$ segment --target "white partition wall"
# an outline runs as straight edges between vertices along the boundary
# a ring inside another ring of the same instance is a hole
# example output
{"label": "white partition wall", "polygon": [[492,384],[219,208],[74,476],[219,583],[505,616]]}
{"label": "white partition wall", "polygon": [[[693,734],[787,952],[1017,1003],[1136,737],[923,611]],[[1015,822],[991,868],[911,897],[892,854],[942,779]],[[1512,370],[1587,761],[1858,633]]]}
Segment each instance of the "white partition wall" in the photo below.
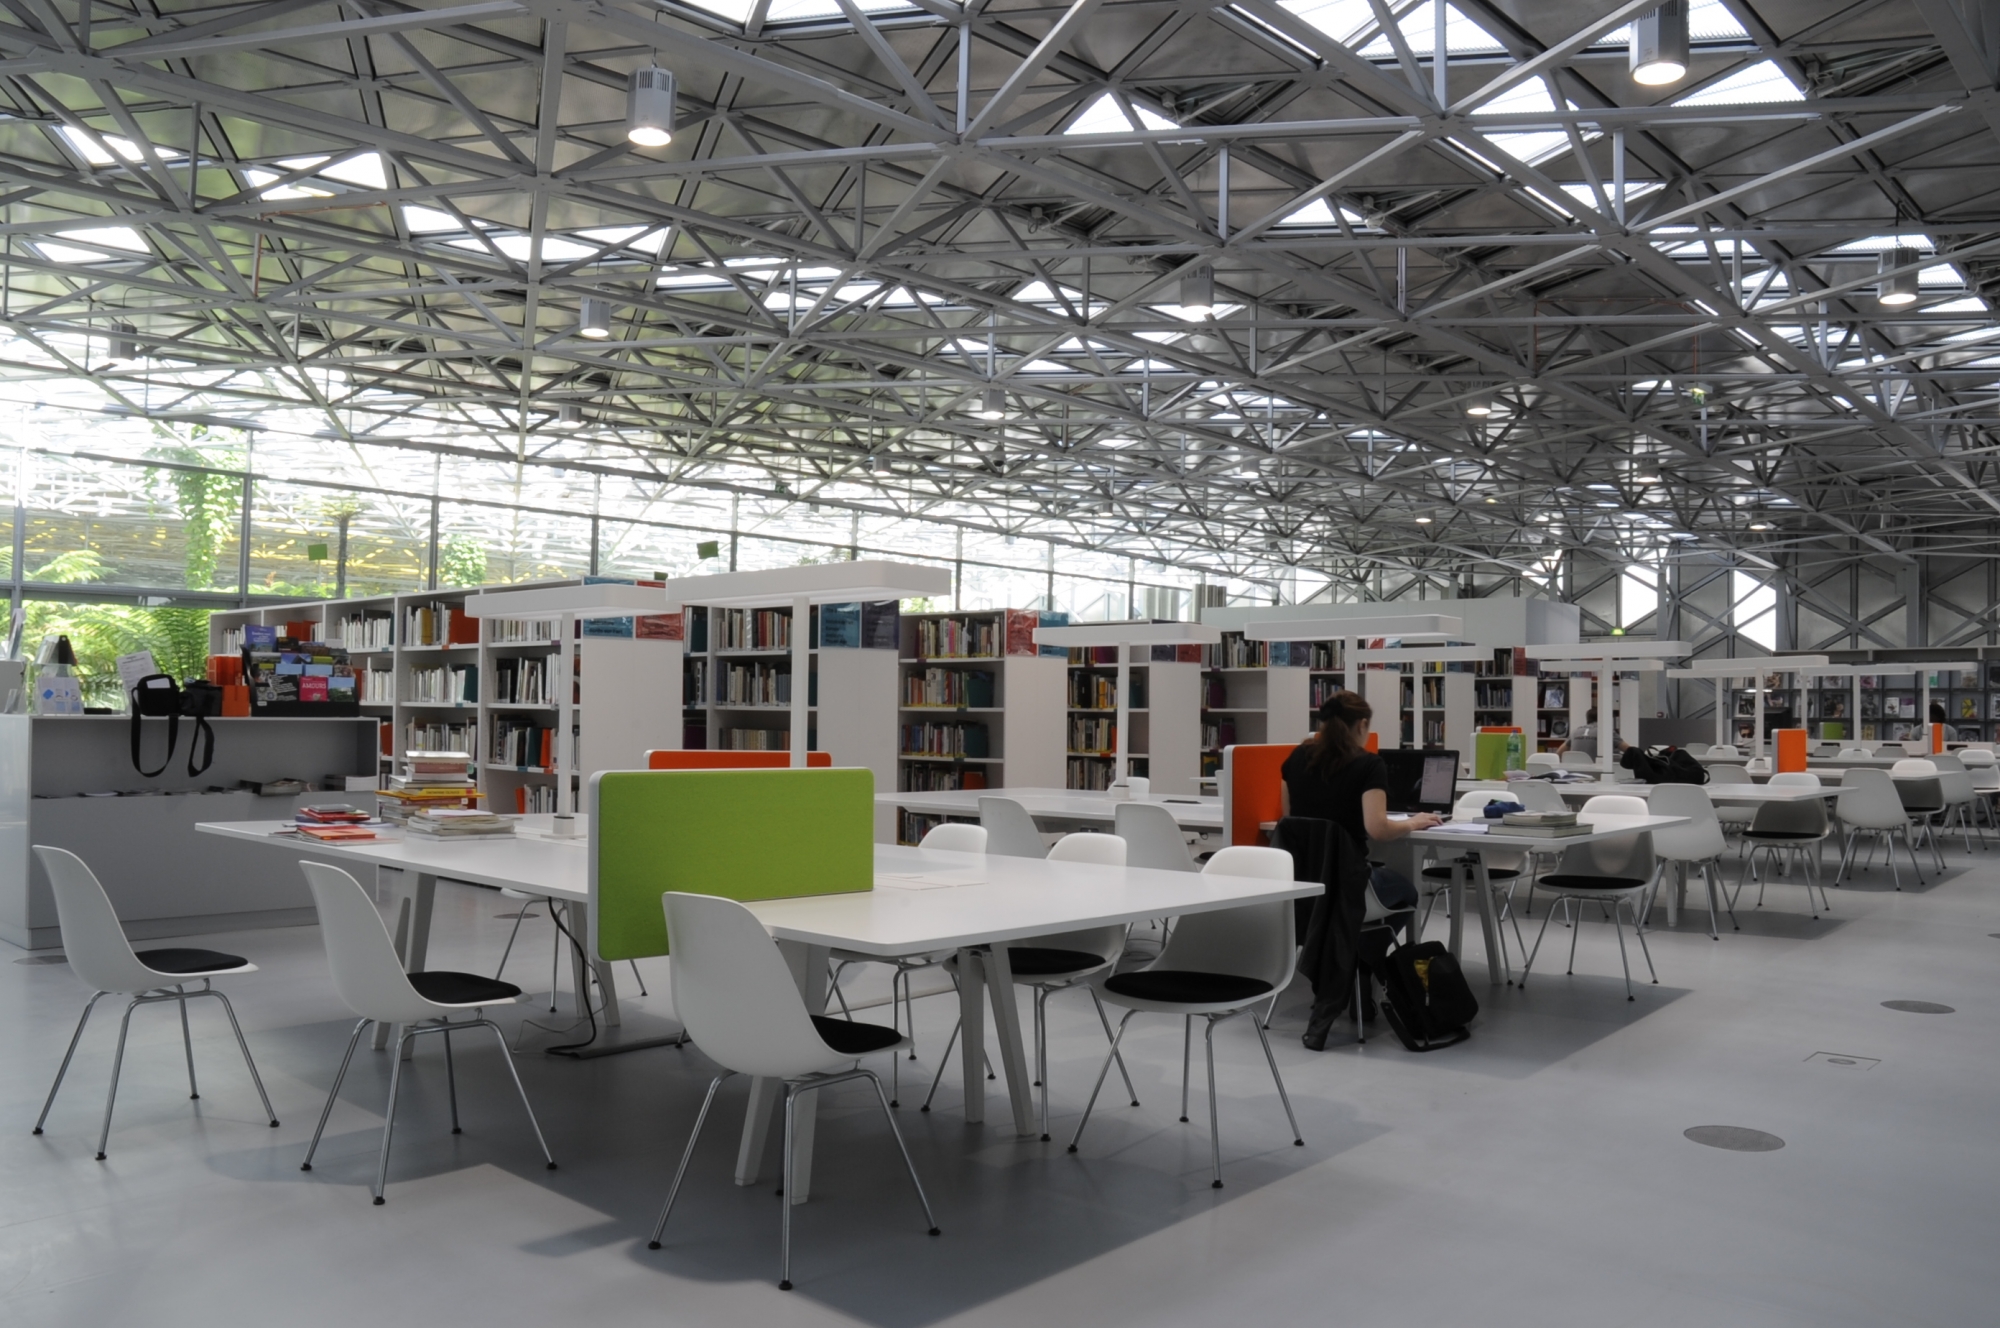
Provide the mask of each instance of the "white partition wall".
{"label": "white partition wall", "polygon": [[[816,712],[817,748],[828,753],[837,767],[865,767],[874,773],[877,791],[888,792],[898,788],[898,679],[897,652],[892,649],[832,648],[822,646],[816,654],[817,685],[821,701]],[[878,805],[875,815],[875,834],[878,842],[894,842],[894,809]]]}
{"label": "white partition wall", "polygon": [[1193,795],[1198,792],[1195,780],[1199,773],[1201,749],[1201,664],[1193,662],[1155,662],[1149,664],[1148,731],[1149,780],[1155,794]]}
{"label": "white partition wall", "polygon": [[1399,669],[1367,668],[1360,671],[1363,682],[1362,693],[1374,713],[1373,727],[1378,736],[1378,745],[1382,747],[1400,746],[1400,720],[1402,691],[1404,675]]}

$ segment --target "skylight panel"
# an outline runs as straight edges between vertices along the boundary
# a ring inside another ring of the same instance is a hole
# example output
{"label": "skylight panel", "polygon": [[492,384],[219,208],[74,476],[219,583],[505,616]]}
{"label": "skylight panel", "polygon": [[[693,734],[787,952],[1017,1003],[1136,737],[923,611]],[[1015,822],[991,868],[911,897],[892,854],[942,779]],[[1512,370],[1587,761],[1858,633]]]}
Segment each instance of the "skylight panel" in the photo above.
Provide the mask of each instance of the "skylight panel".
{"label": "skylight panel", "polygon": [[247,183],[260,191],[259,197],[267,201],[287,201],[331,197],[331,191],[323,188],[318,188],[296,181],[288,184],[272,186],[275,181],[283,178],[280,172],[256,168],[246,168],[243,173]]}
{"label": "skylight panel", "polygon": [[1989,305],[1982,299],[1974,295],[1930,306],[1924,311],[1931,313],[1984,313],[1989,311]]}
{"label": "skylight panel", "polygon": [[[120,161],[127,163],[140,163],[146,160],[145,148],[126,137],[109,134],[94,135],[69,126],[60,126],[57,131],[71,147],[90,165],[98,166],[115,164]],[[185,154],[173,149],[155,145],[153,150],[163,160],[180,160]]]}
{"label": "skylight panel", "polygon": [[1745,104],[1803,101],[1803,93],[1774,62],[1767,60],[1743,68],[1716,83],[1674,101],[1675,106]]}
{"label": "skylight panel", "polygon": [[1375,15],[1369,0],[1280,0],[1281,7],[1315,28],[1345,45],[1351,45],[1375,25]]}
{"label": "skylight panel", "polygon": [[[1446,5],[1445,55],[1498,53],[1506,49],[1492,35],[1459,12],[1455,6]],[[1419,0],[1405,11],[1398,25],[1412,54],[1420,58],[1433,55],[1435,40],[1435,14],[1432,4]],[[1394,58],[1394,48],[1386,35],[1379,35],[1359,52],[1362,56],[1381,59]]]}
{"label": "skylight panel", "polygon": [[126,255],[148,256],[151,251],[137,231],[130,227],[113,226],[77,229],[61,232],[54,238],[34,241],[35,246],[49,261],[66,264],[91,264],[112,261]]}
{"label": "skylight panel", "polygon": [[581,239],[592,242],[595,248],[614,247],[628,247],[657,256],[669,232],[664,228],[650,228],[639,226],[611,226],[579,229],[575,234]]}
{"label": "skylight panel", "polygon": [[739,24],[747,23],[755,7],[755,0],[688,0],[694,7]]}
{"label": "skylight panel", "polygon": [[[337,161],[318,172],[324,178],[368,189],[384,189],[388,187],[388,179],[383,161],[379,154],[371,152],[353,155]],[[289,167],[291,162],[280,163]]]}
{"label": "skylight panel", "polygon": [[467,228],[455,215],[440,210],[407,204],[402,209],[404,223],[412,233],[427,234],[462,232]]}
{"label": "skylight panel", "polygon": [[1933,247],[1932,237],[1924,234],[1866,236],[1843,244],[1830,251],[1836,253],[1878,253],[1899,247],[1928,250]]}
{"label": "skylight panel", "polygon": [[[1488,132],[1485,136],[1494,145],[1520,161],[1533,165],[1552,159],[1569,150],[1570,142],[1568,132],[1559,129]],[[1510,114],[1556,113],[1557,108],[1543,80],[1532,77],[1514,85],[1475,110],[1474,117]],[[1589,130],[1580,135],[1586,143],[1601,136],[1601,131]]]}
{"label": "skylight panel", "polygon": [[[1069,135],[1078,135],[1127,132],[1135,127],[1116,97],[1108,91],[1101,94],[1088,105],[1063,132]],[[1135,102],[1131,109],[1138,122],[1137,129],[1160,130],[1178,128],[1176,123]]]}
{"label": "skylight panel", "polygon": [[[1560,188],[1565,195],[1584,206],[1595,209],[1599,206],[1596,193],[1588,182],[1560,183]],[[1656,180],[1629,180],[1625,181],[1625,201],[1629,204],[1663,187],[1663,182]],[[1603,181],[1605,196],[1615,205],[1617,198],[1616,189],[1610,181]]]}
{"label": "skylight panel", "polygon": [[[1748,33],[1720,0],[1691,0],[1687,7],[1690,40],[1695,43],[1748,40]],[[1630,27],[1613,28],[1593,43],[1594,47],[1626,47],[1630,38]]]}
{"label": "skylight panel", "polygon": [[1345,207],[1341,208],[1337,219],[1333,208],[1326,198],[1319,198],[1301,207],[1280,220],[1278,225],[1282,227],[1313,228],[1338,230],[1340,220],[1345,220],[1349,227],[1356,230],[1371,229],[1361,215]]}
{"label": "skylight panel", "polygon": [[[766,15],[767,25],[843,16],[844,12],[834,0],[772,0]],[[870,13],[915,11],[918,7],[907,0],[857,0],[858,9]],[[700,7],[713,9],[719,12],[726,7],[733,7],[730,0],[722,0],[718,3],[707,3],[703,0],[694,0]],[[745,17],[736,21],[747,21],[747,11]]]}

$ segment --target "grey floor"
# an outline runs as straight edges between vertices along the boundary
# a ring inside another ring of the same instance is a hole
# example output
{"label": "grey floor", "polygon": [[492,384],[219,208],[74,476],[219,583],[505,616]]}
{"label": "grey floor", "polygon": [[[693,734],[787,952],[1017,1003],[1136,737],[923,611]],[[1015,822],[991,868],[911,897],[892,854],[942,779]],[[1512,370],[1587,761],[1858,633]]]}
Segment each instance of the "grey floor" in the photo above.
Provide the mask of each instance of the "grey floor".
{"label": "grey floor", "polygon": [[[1810,922],[1798,887],[1784,884],[1717,944],[1691,919],[1651,937],[1662,981],[1625,1002],[1610,928],[1586,922],[1573,978],[1550,951],[1528,988],[1489,994],[1470,1044],[1412,1056],[1387,1036],[1309,1054],[1298,1043],[1306,993],[1290,992],[1272,1034],[1308,1146],[1293,1148],[1252,1032],[1240,1022],[1218,1034],[1226,1189],[1210,1189],[1203,1100],[1178,1124],[1178,1023],[1142,1016],[1126,1044],[1143,1106],[1103,1103],[1078,1156],[1063,1151],[1104,1042],[1083,1001],[1053,1003],[1055,1144],[1013,1138],[997,1090],[986,1126],[967,1126],[951,1078],[928,1116],[906,1076],[899,1113],[945,1232],[928,1239],[866,1088],[839,1089],[823,1111],[815,1196],[797,1215],[796,1292],[774,1288],[779,1204],[772,1187],[730,1185],[740,1081],[724,1088],[725,1128],[706,1139],[662,1251],[644,1242],[710,1072],[699,1051],[657,1050],[579,1064],[536,1052],[553,1038],[529,1028],[518,1063],[562,1167],[545,1171],[490,1047],[459,1055],[465,1134],[448,1134],[441,1053],[426,1047],[406,1091],[386,1207],[367,1197],[389,1067],[385,1054],[359,1056],[313,1173],[297,1167],[352,1020],[333,997],[315,928],[233,933],[204,941],[254,958],[263,971],[228,983],[283,1125],[268,1129],[218,1011],[195,1007],[202,1100],[189,1102],[173,1014],[158,1006],[137,1015],[108,1162],[92,1160],[116,1022],[96,1018],[44,1137],[28,1131],[86,993],[64,965],[0,963],[0,1323],[36,1325],[669,1324],[1374,1324],[1967,1325],[2000,1319],[2000,1078],[1992,1024],[2000,1005],[2000,852],[1955,855],[1944,879],[1897,895],[1879,870],[1835,893],[1832,916]],[[484,890],[441,889],[432,966],[492,970],[516,905]],[[1779,1151],[1723,1152],[1683,1137],[1701,1125],[1748,1126],[1783,1138]],[[919,1002],[920,1059],[904,1073],[927,1077],[954,1017],[948,998]],[[551,928],[531,921],[507,976],[544,990]],[[628,1034],[666,1025],[666,963],[652,962]],[[1895,998],[1943,1003],[1956,1013],[1924,1015],[1884,1009]]]}

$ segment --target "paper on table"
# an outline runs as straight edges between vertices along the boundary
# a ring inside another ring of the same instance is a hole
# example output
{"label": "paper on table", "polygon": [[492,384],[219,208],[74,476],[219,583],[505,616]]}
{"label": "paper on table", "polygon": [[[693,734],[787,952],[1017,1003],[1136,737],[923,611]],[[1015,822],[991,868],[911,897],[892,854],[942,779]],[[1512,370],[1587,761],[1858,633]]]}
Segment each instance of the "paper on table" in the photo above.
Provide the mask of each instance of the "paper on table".
{"label": "paper on table", "polygon": [[957,887],[984,884],[986,877],[970,871],[937,871],[933,872],[878,872],[875,879],[878,885],[893,889],[922,890]]}
{"label": "paper on table", "polygon": [[1431,828],[1437,831],[1461,834],[1487,834],[1490,828],[1490,823],[1482,821],[1480,822],[1447,822],[1441,823]]}

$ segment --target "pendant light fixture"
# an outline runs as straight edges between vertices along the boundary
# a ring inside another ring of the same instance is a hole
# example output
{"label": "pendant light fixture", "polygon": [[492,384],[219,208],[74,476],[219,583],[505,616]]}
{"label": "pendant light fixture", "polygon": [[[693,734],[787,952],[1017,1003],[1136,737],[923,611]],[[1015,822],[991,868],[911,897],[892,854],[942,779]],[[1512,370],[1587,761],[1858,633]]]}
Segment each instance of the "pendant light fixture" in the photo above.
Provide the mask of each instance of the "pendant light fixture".
{"label": "pendant light fixture", "polygon": [[1180,304],[1182,317],[1193,320],[1207,319],[1212,315],[1214,306],[1214,271],[1208,267],[1187,272],[1182,278]]}
{"label": "pendant light fixture", "polygon": [[1669,86],[1686,77],[1689,60],[1689,28],[1687,0],[1667,0],[1657,8],[1633,21],[1630,38],[1630,72],[1634,81],[1645,86]]}
{"label": "pendant light fixture", "polygon": [[1005,417],[1005,391],[997,385],[986,388],[980,406],[973,412],[976,418],[988,421],[999,421]]}
{"label": "pendant light fixture", "polygon": [[[1879,270],[1882,274],[1878,286],[1878,303],[1885,307],[1897,308],[1913,304],[1919,297],[1919,271],[1915,266],[1921,257],[1915,249],[1899,246],[1883,253],[1879,261]],[[1891,271],[1898,268],[1907,269],[1902,271]]]}
{"label": "pendant light fixture", "polygon": [[587,339],[601,340],[610,337],[611,308],[608,300],[595,297],[582,298],[577,331],[579,335]]}
{"label": "pendant light fixture", "polygon": [[627,139],[635,146],[650,148],[664,147],[671,142],[675,128],[676,84],[673,73],[656,65],[650,65],[633,70],[628,85]]}

